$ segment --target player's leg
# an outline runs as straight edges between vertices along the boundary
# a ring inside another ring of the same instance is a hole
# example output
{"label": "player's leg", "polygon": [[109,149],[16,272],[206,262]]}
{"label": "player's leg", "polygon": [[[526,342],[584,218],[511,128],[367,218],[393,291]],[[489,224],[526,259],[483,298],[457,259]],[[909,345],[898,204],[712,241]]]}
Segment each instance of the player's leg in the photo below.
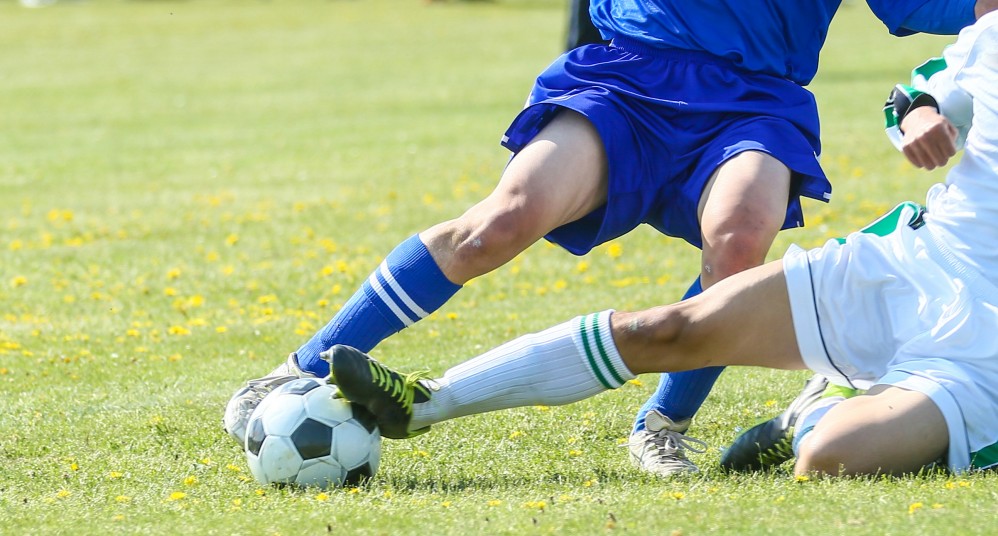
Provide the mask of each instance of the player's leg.
{"label": "player's leg", "polygon": [[[784,223],[790,186],[790,170],[778,160],[762,152],[746,151],[728,160],[716,171],[704,190],[698,210],[703,239],[702,272],[699,281],[704,289],[726,277],[762,263],[774,238]],[[691,419],[703,403],[723,369],[716,366],[679,373],[663,374],[656,390],[638,413],[629,443],[631,458],[644,470],[664,476],[686,471],[695,471],[696,467],[686,459],[682,449],[663,448],[663,442],[670,442],[676,432],[684,433]],[[694,284],[683,299],[699,294],[700,285]],[[654,417],[654,426],[646,427],[646,419],[649,414]]]}
{"label": "player's leg", "polygon": [[865,394],[842,401],[827,412],[807,435],[799,439],[795,472],[799,475],[816,472],[830,475],[893,474],[913,472],[940,459],[946,452],[949,440],[947,425],[942,412],[928,396],[920,392],[887,385],[876,385]]}
{"label": "player's leg", "polygon": [[[607,167],[605,150],[595,127],[575,111],[565,110],[556,115],[535,137],[512,158],[493,193],[457,218],[437,225],[400,243],[370,275],[340,311],[289,358],[298,372],[321,377],[329,373],[328,364],[319,354],[337,343],[368,351],[385,338],[424,318],[441,306],[469,280],[503,265],[554,228],[581,217],[606,202]],[[262,397],[262,389],[242,389],[228,403],[224,420],[226,429],[238,442],[240,425]],[[267,377],[285,378],[286,364]]]}
{"label": "player's leg", "polygon": [[638,373],[688,370],[709,365],[754,365],[792,369],[804,367],[797,348],[782,263],[775,262],[724,280],[702,295],[677,304],[631,313],[605,311],[574,319],[541,332],[520,337],[448,370],[442,377],[431,381],[415,381],[372,360],[364,354],[349,347],[335,346],[326,355],[332,363],[333,377],[347,398],[366,407],[376,415],[383,435],[400,438],[423,432],[433,423],[466,415],[528,405],[559,405],[574,402],[620,386]]}

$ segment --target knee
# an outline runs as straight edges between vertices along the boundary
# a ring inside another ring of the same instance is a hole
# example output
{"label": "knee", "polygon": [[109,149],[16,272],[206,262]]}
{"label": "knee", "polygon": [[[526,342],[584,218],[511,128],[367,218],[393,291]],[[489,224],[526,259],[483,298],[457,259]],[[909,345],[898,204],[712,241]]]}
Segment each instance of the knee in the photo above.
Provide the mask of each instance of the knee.
{"label": "knee", "polygon": [[855,443],[851,443],[844,438],[831,436],[817,430],[808,434],[799,446],[795,466],[795,475],[815,474],[814,473],[833,476],[852,474],[857,470],[855,456],[856,452]]}
{"label": "knee", "polygon": [[528,220],[515,210],[490,211],[481,209],[472,209],[457,219],[448,222],[440,227],[438,236],[442,236],[449,250],[449,255],[453,263],[471,270],[479,275],[497,267],[514,257],[539,238],[536,231],[529,226]]}
{"label": "knee", "polygon": [[705,274],[715,281],[762,264],[765,260],[776,231],[756,229],[741,229],[735,231],[704,236],[703,267]]}

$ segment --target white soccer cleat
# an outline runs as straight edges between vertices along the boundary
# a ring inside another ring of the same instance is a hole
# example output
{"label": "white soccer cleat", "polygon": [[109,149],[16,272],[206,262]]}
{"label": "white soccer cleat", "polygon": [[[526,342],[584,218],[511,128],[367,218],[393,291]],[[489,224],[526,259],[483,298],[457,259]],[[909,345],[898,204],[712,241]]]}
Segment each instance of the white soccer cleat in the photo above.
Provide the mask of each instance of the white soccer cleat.
{"label": "white soccer cleat", "polygon": [[313,378],[317,376],[302,370],[298,364],[296,353],[291,353],[287,360],[266,376],[249,381],[232,396],[226,406],[223,418],[223,428],[240,446],[244,445],[247,423],[253,411],[266,395],[276,388],[292,380],[300,378]]}
{"label": "white soccer cleat", "polygon": [[699,472],[698,467],[686,457],[685,449],[700,453],[705,452],[706,442],[684,435],[690,424],[689,419],[677,423],[653,409],[646,415],[645,428],[631,435],[628,444],[631,460],[642,470],[663,477],[670,477],[682,474]]}

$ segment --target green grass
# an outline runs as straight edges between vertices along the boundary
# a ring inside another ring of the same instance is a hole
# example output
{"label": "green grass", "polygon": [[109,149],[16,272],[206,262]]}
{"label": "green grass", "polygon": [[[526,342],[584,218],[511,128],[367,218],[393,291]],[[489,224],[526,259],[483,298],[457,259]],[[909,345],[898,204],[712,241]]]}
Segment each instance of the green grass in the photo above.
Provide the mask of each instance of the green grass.
{"label": "green grass", "polygon": [[[508,156],[497,142],[539,71],[560,51],[566,15],[561,1],[425,2],[410,0],[255,2],[203,1],[64,2],[38,11],[0,2],[0,514],[3,534],[175,534],[626,533],[961,534],[990,532],[996,524],[994,475],[796,481],[785,466],[770,474],[728,476],[715,469],[719,451],[742,428],[775,413],[794,396],[806,375],[750,369],[726,371],[692,428],[712,448],[693,457],[704,473],[668,482],[646,477],[629,466],[620,443],[656,378],[569,407],[526,408],[447,423],[412,441],[386,441],[380,474],[360,489],[328,491],[264,488],[251,480],[241,451],[220,431],[221,408],[240,382],[268,371],[328,319],[392,246],[433,223],[455,216],[488,192]],[[677,299],[699,268],[695,250],[642,229],[581,259],[540,243],[509,265],[472,283],[439,313],[379,346],[375,354],[400,367],[442,370],[497,343],[588,311],[644,307]],[[866,223],[901,199],[921,200],[925,187],[943,173],[923,174],[904,163],[882,136],[879,109],[887,90],[948,39],[927,37],[892,40],[861,3],[846,4],[832,30],[814,90],[824,113],[824,163],[837,188],[833,204],[807,203],[809,227],[782,234],[772,253],[778,256],[791,240],[811,247]]]}

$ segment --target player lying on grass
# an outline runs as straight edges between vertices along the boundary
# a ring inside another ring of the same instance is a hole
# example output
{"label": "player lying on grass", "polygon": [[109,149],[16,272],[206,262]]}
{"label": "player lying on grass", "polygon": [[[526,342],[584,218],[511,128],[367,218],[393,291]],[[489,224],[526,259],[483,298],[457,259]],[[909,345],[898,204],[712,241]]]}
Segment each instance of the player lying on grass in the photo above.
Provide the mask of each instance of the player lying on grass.
{"label": "player lying on grass", "polygon": [[899,123],[904,133],[905,153],[917,166],[942,165],[966,138],[964,155],[945,180],[928,191],[925,214],[903,204],[890,234],[857,233],[809,251],[792,246],[783,259],[731,276],[691,300],[636,312],[605,311],[582,316],[538,333],[518,338],[448,370],[441,378],[426,380],[398,374],[351,347],[335,346],[324,354],[344,397],[373,411],[385,437],[405,438],[427,431],[431,425],[451,418],[519,406],[568,404],[617,387],[638,374],[720,365],[761,366],[782,369],[811,369],[835,383],[868,390],[830,408],[798,446],[795,472],[837,475],[913,472],[942,458],[954,472],[998,463],[998,310],[998,101],[998,13],[990,13],[964,32],[945,54],[946,68],[932,76],[927,86],[933,98],[912,99],[925,106],[902,109]]}

